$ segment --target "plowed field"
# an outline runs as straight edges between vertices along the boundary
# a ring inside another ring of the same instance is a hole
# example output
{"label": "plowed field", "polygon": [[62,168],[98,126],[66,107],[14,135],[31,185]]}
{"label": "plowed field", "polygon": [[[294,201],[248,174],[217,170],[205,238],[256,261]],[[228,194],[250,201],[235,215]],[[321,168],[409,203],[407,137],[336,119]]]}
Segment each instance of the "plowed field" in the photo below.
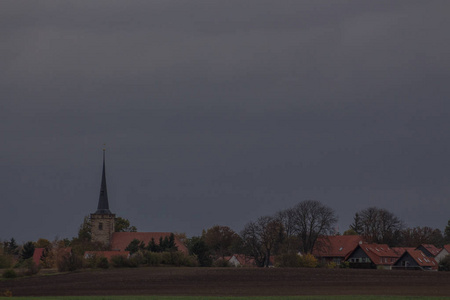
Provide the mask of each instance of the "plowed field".
{"label": "plowed field", "polygon": [[307,295],[404,295],[427,296],[450,296],[450,272],[396,271],[341,269],[288,269],[274,268],[268,269],[222,268],[139,268],[137,269],[116,269],[97,271],[84,271],[72,273],[48,276],[39,276],[0,281],[0,291],[9,290],[16,296],[115,295],[183,295],[214,296]]}

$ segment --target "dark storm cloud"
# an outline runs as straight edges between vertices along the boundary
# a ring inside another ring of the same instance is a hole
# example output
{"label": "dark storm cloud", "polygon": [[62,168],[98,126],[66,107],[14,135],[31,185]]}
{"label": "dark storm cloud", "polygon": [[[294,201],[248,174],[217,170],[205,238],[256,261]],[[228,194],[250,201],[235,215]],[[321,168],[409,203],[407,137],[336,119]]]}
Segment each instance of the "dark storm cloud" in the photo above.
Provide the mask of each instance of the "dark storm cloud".
{"label": "dark storm cloud", "polygon": [[132,220],[139,229],[150,231],[186,231],[191,236],[214,224],[225,224],[239,231],[248,220],[289,207],[302,200],[316,199],[334,208],[340,216],[341,231],[345,230],[357,210],[375,205],[392,210],[412,226],[425,225],[443,228],[448,220],[449,144],[449,63],[450,43],[446,37],[450,22],[447,16],[449,5],[444,1],[220,1],[136,1],[132,2],[118,1],[5,1],[0,4],[0,115],[2,119],[1,178],[3,195],[0,212],[0,239],[16,236],[20,241],[39,237],[74,236],[83,216],[95,210],[100,181],[101,144],[107,142],[107,176],[111,210]]}

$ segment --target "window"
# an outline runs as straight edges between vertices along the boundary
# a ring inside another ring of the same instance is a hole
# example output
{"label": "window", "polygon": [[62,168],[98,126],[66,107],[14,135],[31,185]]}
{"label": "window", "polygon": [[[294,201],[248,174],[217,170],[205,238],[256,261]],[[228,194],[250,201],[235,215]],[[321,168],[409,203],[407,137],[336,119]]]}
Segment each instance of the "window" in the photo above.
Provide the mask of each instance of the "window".
{"label": "window", "polygon": [[99,231],[100,230],[103,230],[103,223],[100,222],[98,226]]}

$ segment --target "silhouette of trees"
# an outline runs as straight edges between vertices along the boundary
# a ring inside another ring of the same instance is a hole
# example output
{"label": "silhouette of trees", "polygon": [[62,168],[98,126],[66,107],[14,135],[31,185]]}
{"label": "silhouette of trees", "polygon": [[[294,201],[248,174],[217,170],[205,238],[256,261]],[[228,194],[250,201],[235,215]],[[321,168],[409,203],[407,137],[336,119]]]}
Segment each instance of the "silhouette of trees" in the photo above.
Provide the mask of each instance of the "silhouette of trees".
{"label": "silhouette of trees", "polygon": [[35,247],[34,243],[30,241],[28,242],[27,242],[23,245],[20,256],[21,256],[21,259],[25,260],[32,257],[34,253]]}
{"label": "silhouette of trees", "polygon": [[385,209],[381,209],[376,207],[370,207],[360,211],[355,214],[354,222],[351,226],[351,228],[364,237],[365,240],[370,243],[374,243],[387,244],[391,246],[399,245],[401,238],[401,232],[404,228],[404,222],[401,220],[392,213]]}
{"label": "silhouette of trees", "polygon": [[268,267],[270,263],[270,256],[276,252],[276,248],[283,240],[284,231],[282,223],[274,217],[268,216],[258,218],[257,222],[250,222],[246,225],[241,233],[241,235],[247,254],[254,258],[257,265],[261,267]]}
{"label": "silhouette of trees", "polygon": [[432,244],[436,246],[440,247],[444,244],[444,239],[440,230],[438,229],[434,229],[426,226],[424,227],[420,227],[410,228],[404,229],[401,233],[401,245],[407,247],[416,247],[422,244]]}
{"label": "silhouette of trees", "polygon": [[293,207],[294,231],[298,237],[301,243],[301,249],[303,254],[311,253],[319,236],[325,235],[334,234],[334,227],[338,219],[333,209],[324,205],[318,201],[312,200],[306,200]]}

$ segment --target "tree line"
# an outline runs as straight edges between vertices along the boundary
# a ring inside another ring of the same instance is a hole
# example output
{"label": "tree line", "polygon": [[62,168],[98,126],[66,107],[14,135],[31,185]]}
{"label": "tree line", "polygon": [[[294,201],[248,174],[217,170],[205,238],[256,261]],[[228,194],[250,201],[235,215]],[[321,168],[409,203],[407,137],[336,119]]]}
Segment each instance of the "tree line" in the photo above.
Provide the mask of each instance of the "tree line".
{"label": "tree line", "polygon": [[[201,258],[202,265],[211,265],[212,261],[235,253],[241,253],[253,258],[259,267],[269,266],[271,257],[292,257],[300,253],[304,255],[311,254],[319,237],[329,235],[340,235],[335,228],[338,218],[334,210],[318,201],[308,200],[299,203],[293,207],[268,216],[262,216],[246,224],[239,234],[235,232],[226,226],[215,226],[203,231],[202,235],[188,239],[188,247],[193,254]],[[432,244],[439,247],[450,243],[450,219],[443,233],[438,229],[427,227],[420,227],[408,228],[403,221],[392,213],[385,209],[374,207],[370,207],[355,213],[353,222],[343,234],[348,235],[360,235],[366,242],[384,244],[391,246],[416,247],[422,244]]]}
{"label": "tree line", "polygon": [[[227,226],[216,225],[203,231],[201,235],[188,237],[184,234],[176,234],[159,241],[151,241],[147,246],[141,241],[135,240],[131,242],[127,249],[132,253],[142,252],[155,253],[172,253],[177,251],[174,241],[176,237],[186,244],[190,256],[195,260],[197,265],[208,266],[225,264],[225,258],[233,254],[242,254],[253,259],[257,266],[263,267],[271,264],[271,258],[275,256],[280,257],[282,261],[288,261],[299,253],[304,255],[311,254],[318,238],[327,235],[339,235],[335,228],[338,218],[334,210],[318,201],[312,200],[305,200],[292,207],[248,222],[240,232],[236,232]],[[419,227],[409,228],[402,220],[386,209],[370,207],[354,213],[353,221],[343,235],[360,235],[366,242],[384,244],[391,246],[416,247],[422,244],[432,244],[440,248],[445,244],[450,244],[450,219],[443,232],[439,229],[427,227]],[[107,250],[107,246],[92,242],[89,218],[86,217],[80,226],[77,237],[61,240],[52,243],[41,238],[38,242],[28,242],[19,246],[14,239],[0,243],[0,268],[10,266],[12,261],[25,261],[31,257],[35,247],[46,248],[44,265],[55,264],[55,259],[52,255],[52,249],[70,246],[75,254],[82,255],[85,251],[102,250]],[[137,231],[136,227],[131,225],[127,219],[117,217],[115,225],[116,231]]]}

